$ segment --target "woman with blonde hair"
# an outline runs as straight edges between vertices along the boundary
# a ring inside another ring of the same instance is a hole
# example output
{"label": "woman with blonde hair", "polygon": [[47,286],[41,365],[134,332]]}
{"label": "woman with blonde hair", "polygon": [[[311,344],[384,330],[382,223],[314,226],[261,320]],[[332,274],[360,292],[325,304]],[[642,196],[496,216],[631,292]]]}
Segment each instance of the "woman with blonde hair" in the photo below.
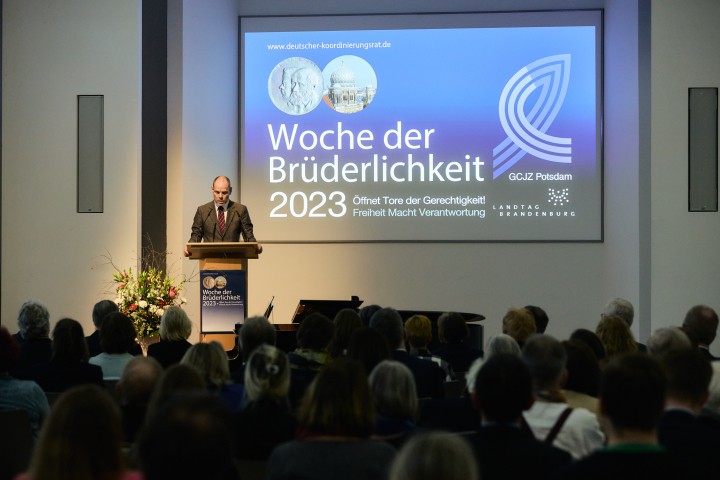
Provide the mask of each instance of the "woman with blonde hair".
{"label": "woman with blonde hair", "polygon": [[190,347],[181,360],[181,364],[186,364],[197,368],[203,377],[210,392],[216,394],[227,403],[231,411],[235,412],[239,410],[242,404],[244,389],[242,385],[234,384],[231,379],[227,354],[219,342],[214,341],[209,343],[199,343]]}
{"label": "woman with blonde hair", "polygon": [[526,309],[510,308],[507,312],[503,319],[502,329],[502,333],[510,336],[514,338],[521,349],[526,341],[532,334],[536,333],[536,327],[534,318],[530,312]]}
{"label": "woman with blonde hair", "polygon": [[190,335],[192,331],[192,324],[187,314],[182,308],[175,306],[170,306],[163,314],[161,318],[160,329],[160,342],[153,344],[148,347],[147,355],[153,357],[166,369],[172,365],[179,363],[187,351],[193,345],[186,340]]}
{"label": "woman with blonde hair", "polygon": [[624,319],[618,316],[610,315],[602,318],[597,327],[596,332],[605,349],[606,357],[604,361],[606,363],[611,359],[616,356],[627,353],[635,353],[638,349],[637,344],[630,328]]}
{"label": "woman with blonde hair", "polygon": [[122,451],[124,440],[119,409],[105,390],[96,385],[84,385],[68,390],[55,404],[43,427],[31,461],[30,468],[26,475],[18,478],[25,480],[139,480],[143,478],[137,473],[127,471]]}

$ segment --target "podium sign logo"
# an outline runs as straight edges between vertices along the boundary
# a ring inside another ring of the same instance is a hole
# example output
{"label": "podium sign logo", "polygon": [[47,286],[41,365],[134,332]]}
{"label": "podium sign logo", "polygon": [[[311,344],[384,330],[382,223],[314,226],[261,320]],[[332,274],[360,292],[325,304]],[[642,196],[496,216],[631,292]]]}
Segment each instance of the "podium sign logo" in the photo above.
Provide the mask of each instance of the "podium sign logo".
{"label": "podium sign logo", "polygon": [[246,270],[201,270],[200,274],[201,290],[201,333],[224,333],[233,332],[236,323],[243,323],[245,318],[246,295]]}

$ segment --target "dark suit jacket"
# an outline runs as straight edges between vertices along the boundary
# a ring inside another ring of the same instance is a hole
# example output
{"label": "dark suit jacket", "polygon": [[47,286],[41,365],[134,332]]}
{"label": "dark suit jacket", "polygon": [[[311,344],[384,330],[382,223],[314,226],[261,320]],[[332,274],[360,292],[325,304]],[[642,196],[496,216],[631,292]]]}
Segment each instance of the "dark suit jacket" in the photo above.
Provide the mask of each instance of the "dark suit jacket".
{"label": "dark suit jacket", "polygon": [[192,227],[192,232],[189,242],[239,242],[241,234],[245,242],[255,242],[256,240],[253,234],[253,226],[247,209],[244,205],[231,201],[227,206],[225,216],[225,230],[223,235],[220,234],[220,230],[214,204],[214,200],[197,208]]}
{"label": "dark suit jacket", "polygon": [[96,356],[103,352],[101,347],[100,342],[99,330],[95,330],[90,336],[86,337],[86,341],[88,346],[89,354],[90,358]]}
{"label": "dark suit jacket", "polygon": [[700,350],[711,362],[719,359],[718,358],[718,357],[713,356],[707,348],[700,348]]}
{"label": "dark suit jacket", "polygon": [[528,433],[520,429],[505,425],[482,426],[478,433],[466,437],[474,447],[475,452],[480,468],[480,477],[484,480],[517,479],[528,479],[539,480],[546,479],[557,470],[571,463],[572,459],[570,454],[564,451],[537,441]]}
{"label": "dark suit jacket", "polygon": [[10,375],[18,379],[28,379],[29,370],[34,366],[49,362],[52,356],[52,342],[50,338],[45,337],[29,340],[23,339],[19,344],[21,351],[20,357],[14,368],[10,371]]}
{"label": "dark suit jacket", "polygon": [[707,472],[716,475],[720,470],[720,433],[700,423],[691,413],[679,410],[668,410],[663,416],[658,426],[658,441],[671,452],[684,456]]}
{"label": "dark suit jacket", "polygon": [[462,342],[452,342],[432,352],[432,354],[438,356],[450,364],[455,372],[467,372],[471,364],[478,358],[483,357],[483,351],[481,350],[465,346]]}
{"label": "dark suit jacket", "polygon": [[69,388],[79,385],[91,383],[106,388],[103,379],[102,368],[96,365],[79,362],[72,362],[56,359],[51,359],[50,362],[36,366],[30,369],[28,377],[33,380],[46,392],[63,392]]}
{"label": "dark suit jacket", "polygon": [[403,350],[396,350],[392,352],[392,359],[406,365],[412,372],[415,380],[418,398],[425,398],[429,397],[436,398],[445,398],[444,388],[445,372],[434,362],[415,357],[410,356],[408,352]]}
{"label": "dark suit jacket", "polygon": [[160,342],[149,345],[147,355],[156,359],[162,366],[165,369],[175,364],[179,363],[183,356],[192,345],[187,340],[169,341],[160,340]]}

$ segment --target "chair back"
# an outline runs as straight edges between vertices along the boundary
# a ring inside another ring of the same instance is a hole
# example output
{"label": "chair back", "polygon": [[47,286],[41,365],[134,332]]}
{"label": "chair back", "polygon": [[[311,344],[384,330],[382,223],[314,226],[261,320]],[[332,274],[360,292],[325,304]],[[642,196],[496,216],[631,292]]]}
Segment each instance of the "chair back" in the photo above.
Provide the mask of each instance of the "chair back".
{"label": "chair back", "polygon": [[26,471],[30,464],[34,443],[31,424],[26,410],[13,410],[11,411],[0,411],[0,480],[11,480],[19,473]]}

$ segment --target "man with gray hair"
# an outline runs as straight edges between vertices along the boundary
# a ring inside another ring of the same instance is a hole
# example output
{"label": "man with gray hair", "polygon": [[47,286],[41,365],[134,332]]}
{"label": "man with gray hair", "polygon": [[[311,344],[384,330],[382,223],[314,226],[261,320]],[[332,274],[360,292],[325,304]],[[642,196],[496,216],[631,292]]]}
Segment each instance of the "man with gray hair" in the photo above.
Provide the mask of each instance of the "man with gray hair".
{"label": "man with gray hair", "polygon": [[138,434],[144,423],[148,405],[153,391],[163,372],[163,369],[159,362],[152,357],[145,357],[141,355],[134,357],[126,364],[116,385],[117,394],[121,401],[122,423],[126,443],[134,443]]}
{"label": "man with gray hair", "polygon": [[14,336],[21,348],[21,355],[10,375],[18,379],[28,379],[29,369],[35,366],[49,362],[52,356],[52,344],[49,334],[50,329],[49,320],[49,313],[46,307],[38,300],[29,300],[22,305],[18,313],[17,322],[20,332]]}
{"label": "man with gray hair", "polygon": [[[246,364],[250,356],[255,349],[261,345],[266,344],[272,346],[276,345],[277,334],[274,326],[263,316],[254,316],[245,320],[240,329],[238,335],[238,342],[241,352],[242,364],[234,371],[230,374],[235,383],[243,384]],[[238,362],[237,359],[232,362]]]}
{"label": "man with gray hair", "polygon": [[384,308],[374,313],[370,320],[370,327],[376,329],[387,339],[392,351],[392,359],[406,365],[413,374],[416,385],[418,398],[445,398],[444,387],[445,373],[436,363],[410,356],[405,347],[406,335],[400,314],[394,308]]}
{"label": "man with gray hair", "polygon": [[[620,317],[627,323],[628,327],[632,326],[634,318],[634,309],[632,304],[627,300],[620,298],[613,298],[607,302],[601,317],[616,316]],[[647,346],[639,342],[636,342],[638,347],[638,351],[643,352],[647,352]]]}
{"label": "man with gray hair", "polygon": [[526,422],[537,439],[548,444],[569,452],[576,461],[603,447],[605,439],[595,415],[586,409],[570,407],[561,391],[569,376],[566,368],[567,354],[561,343],[553,337],[543,334],[534,334],[526,341],[522,351],[521,358],[528,367],[531,373],[536,400],[532,407],[523,413]]}
{"label": "man with gray hair", "polygon": [[658,358],[671,350],[685,348],[691,348],[692,344],[686,334],[679,327],[671,327],[669,328],[660,328],[655,331],[648,340],[647,348],[649,354]]}

